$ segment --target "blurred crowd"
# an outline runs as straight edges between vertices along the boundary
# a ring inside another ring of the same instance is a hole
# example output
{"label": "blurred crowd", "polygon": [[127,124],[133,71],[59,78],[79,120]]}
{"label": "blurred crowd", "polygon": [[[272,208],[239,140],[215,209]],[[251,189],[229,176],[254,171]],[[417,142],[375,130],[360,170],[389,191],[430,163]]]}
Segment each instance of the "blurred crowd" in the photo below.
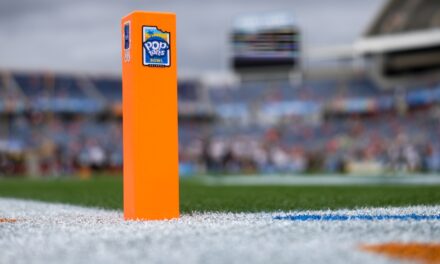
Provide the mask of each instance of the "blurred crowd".
{"label": "blurred crowd", "polygon": [[[249,173],[260,173],[264,174],[279,173],[331,172],[338,173],[352,172],[354,164],[362,165],[364,170],[387,171],[440,172],[440,113],[435,106],[401,115],[393,113],[370,116],[333,117],[318,124],[310,124],[294,117],[284,119],[282,123],[270,127],[255,126],[244,129],[218,124],[212,126],[182,121],[180,127],[180,140],[179,153],[181,174],[216,173],[244,174]],[[0,142],[0,172],[4,174],[31,173],[37,175],[64,175],[78,173],[88,174],[95,171],[120,172],[122,168],[122,130],[120,118],[107,117],[97,118],[80,116],[62,117],[57,115],[47,116],[40,114],[33,114],[29,116],[19,116],[11,119],[10,134],[16,139],[20,139],[16,144]]]}
{"label": "blurred crowd", "polygon": [[[180,174],[187,175],[206,173],[233,174],[260,173],[264,174],[324,172],[345,173],[380,173],[397,171],[420,172],[440,172],[440,84],[435,80],[430,80],[424,85],[402,89],[383,90],[361,73],[349,79],[305,80],[301,83],[292,83],[288,81],[246,82],[236,86],[210,87],[206,88],[208,101],[200,101],[200,86],[191,82],[179,82],[179,111],[184,106],[191,110],[179,115],[179,144]],[[87,176],[95,172],[120,173],[123,165],[122,148],[121,81],[117,78],[88,78],[84,76],[68,76],[16,73],[0,75],[0,170],[0,174],[7,175],[19,174],[55,176],[77,174]],[[207,104],[214,110],[206,113],[206,108],[194,107]]]}
{"label": "blurred crowd", "polygon": [[94,117],[75,116],[71,117],[64,117],[55,115],[47,116],[40,113],[34,113],[29,116],[21,116],[11,119],[10,136],[19,142],[13,147],[5,144],[4,148],[0,150],[0,172],[6,175],[11,174],[23,174],[56,176],[80,173],[86,176],[95,171],[120,172],[122,168],[122,136],[121,119],[110,118],[98,119]]}
{"label": "blurred crowd", "polygon": [[331,172],[338,173],[361,172],[369,173],[392,172],[440,172],[440,116],[436,108],[430,108],[399,116],[394,113],[371,116],[354,116],[327,120],[318,125],[302,124],[297,119],[285,120],[285,124],[274,127],[254,127],[253,132],[245,131],[241,133],[225,133],[223,128],[221,133],[212,132],[207,138],[195,130],[196,136],[181,148],[181,161],[184,165],[184,172],[204,171],[222,173],[261,173],[266,174],[281,173]]}

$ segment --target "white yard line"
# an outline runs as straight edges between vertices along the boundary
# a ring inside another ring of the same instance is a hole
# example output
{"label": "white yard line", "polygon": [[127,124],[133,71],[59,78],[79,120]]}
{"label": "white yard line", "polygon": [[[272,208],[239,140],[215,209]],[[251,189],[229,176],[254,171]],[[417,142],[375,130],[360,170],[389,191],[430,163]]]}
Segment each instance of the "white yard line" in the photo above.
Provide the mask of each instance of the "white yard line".
{"label": "white yard line", "polygon": [[236,185],[253,186],[260,185],[264,186],[271,185],[323,185],[375,185],[440,185],[440,175],[431,175],[413,174],[415,175],[387,176],[367,176],[345,175],[312,175],[308,176],[294,175],[243,175],[219,177],[211,176],[199,179],[204,183],[208,185]]}
{"label": "white yard line", "polygon": [[440,220],[408,221],[395,220],[373,221],[354,220],[350,221],[306,221],[274,220],[273,216],[289,214],[324,214],[328,213],[353,215],[360,214],[418,214],[429,215],[440,214],[440,206],[422,206],[402,208],[297,212],[239,214],[227,213],[199,213],[192,215],[183,215],[180,219],[171,221],[129,222],[123,220],[121,212],[75,206],[11,199],[0,199],[0,218],[13,218],[18,220],[14,223],[0,223],[0,263],[314,263],[395,263],[395,261],[382,256],[360,251],[358,247],[361,243],[396,242],[440,242]]}

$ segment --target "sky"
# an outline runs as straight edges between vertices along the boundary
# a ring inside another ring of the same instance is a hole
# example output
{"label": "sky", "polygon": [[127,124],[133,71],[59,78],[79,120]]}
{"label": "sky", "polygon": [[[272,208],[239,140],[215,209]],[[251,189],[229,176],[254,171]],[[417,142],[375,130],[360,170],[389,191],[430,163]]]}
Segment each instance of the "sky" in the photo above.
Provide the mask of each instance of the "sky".
{"label": "sky", "polygon": [[119,74],[121,69],[120,56],[120,21],[123,16],[135,10],[176,12],[177,18],[177,37],[179,73],[196,74],[227,71],[229,51],[228,38],[234,19],[241,15],[269,12],[283,12],[291,14],[302,31],[303,46],[306,50],[350,44],[361,36],[363,32],[383,5],[385,0],[273,0],[269,1],[255,0],[159,0],[137,1],[93,0],[0,0],[0,68],[19,70],[45,70],[61,72]]}

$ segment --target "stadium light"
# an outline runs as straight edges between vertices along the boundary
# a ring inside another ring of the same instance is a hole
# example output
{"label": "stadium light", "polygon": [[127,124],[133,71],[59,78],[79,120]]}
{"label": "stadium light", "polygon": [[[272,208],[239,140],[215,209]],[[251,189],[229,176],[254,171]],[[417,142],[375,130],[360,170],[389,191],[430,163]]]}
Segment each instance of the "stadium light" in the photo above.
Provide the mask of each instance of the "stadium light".
{"label": "stadium light", "polygon": [[178,141],[177,86],[176,22],[175,14],[135,11],[123,18],[121,23],[122,33],[122,65],[123,87],[123,143],[124,165],[123,172],[124,176],[124,218],[128,220],[157,220],[179,218]]}

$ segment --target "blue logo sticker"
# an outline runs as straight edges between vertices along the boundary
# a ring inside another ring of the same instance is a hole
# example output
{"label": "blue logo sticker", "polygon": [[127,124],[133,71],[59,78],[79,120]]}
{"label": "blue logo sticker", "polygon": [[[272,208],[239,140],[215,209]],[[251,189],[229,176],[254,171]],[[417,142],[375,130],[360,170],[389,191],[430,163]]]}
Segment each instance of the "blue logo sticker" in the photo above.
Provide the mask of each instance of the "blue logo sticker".
{"label": "blue logo sticker", "polygon": [[130,47],[130,23],[126,23],[124,26],[124,49],[129,49]]}
{"label": "blue logo sticker", "polygon": [[166,67],[170,66],[170,33],[168,32],[162,31],[156,27],[152,26],[143,26],[143,65],[147,66],[158,67]]}
{"label": "blue logo sticker", "polygon": [[124,41],[124,61],[129,63],[131,55],[130,57],[131,36],[131,23],[132,22],[128,21],[124,23],[123,31]]}

